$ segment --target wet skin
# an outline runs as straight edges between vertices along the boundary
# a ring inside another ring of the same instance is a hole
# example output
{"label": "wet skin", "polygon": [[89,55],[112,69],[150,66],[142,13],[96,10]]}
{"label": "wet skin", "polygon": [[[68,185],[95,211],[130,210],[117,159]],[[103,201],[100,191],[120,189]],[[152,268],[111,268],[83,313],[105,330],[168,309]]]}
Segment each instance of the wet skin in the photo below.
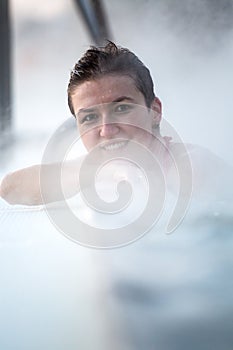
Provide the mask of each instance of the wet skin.
{"label": "wet skin", "polygon": [[137,88],[133,79],[127,76],[108,75],[95,80],[87,81],[78,86],[72,96],[72,101],[77,121],[77,124],[85,147],[89,151],[94,147],[98,145],[102,151],[121,150],[127,145],[127,140],[134,140],[150,148],[154,141],[153,132],[153,128],[154,124],[159,124],[161,117],[161,103],[157,98],[153,101],[150,110],[146,105],[144,96]]}

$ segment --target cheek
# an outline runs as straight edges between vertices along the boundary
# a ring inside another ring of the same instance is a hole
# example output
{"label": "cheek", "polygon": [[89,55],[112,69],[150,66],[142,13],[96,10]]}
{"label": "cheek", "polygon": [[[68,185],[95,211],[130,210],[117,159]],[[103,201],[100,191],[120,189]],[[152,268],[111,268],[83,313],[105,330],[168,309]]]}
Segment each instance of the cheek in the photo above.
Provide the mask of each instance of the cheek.
{"label": "cheek", "polygon": [[150,127],[145,124],[144,125],[132,126],[130,126],[125,129],[125,133],[130,137],[128,138],[139,139],[144,139],[149,137],[152,132]]}
{"label": "cheek", "polygon": [[143,110],[141,113],[136,113],[132,119],[131,117],[131,126],[137,134],[140,133],[142,134],[147,132],[147,133],[152,131],[152,119],[149,113],[148,113]]}
{"label": "cheek", "polygon": [[88,151],[96,145],[96,133],[93,131],[88,131],[90,132],[85,132],[81,137],[83,143],[85,147]]}

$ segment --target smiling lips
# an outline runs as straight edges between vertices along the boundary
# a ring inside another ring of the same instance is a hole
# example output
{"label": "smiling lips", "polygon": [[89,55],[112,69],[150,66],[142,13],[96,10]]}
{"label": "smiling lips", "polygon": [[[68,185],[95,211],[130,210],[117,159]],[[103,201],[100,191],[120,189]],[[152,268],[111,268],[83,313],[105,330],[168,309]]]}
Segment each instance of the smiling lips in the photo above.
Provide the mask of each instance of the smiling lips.
{"label": "smiling lips", "polygon": [[117,142],[109,142],[101,145],[100,147],[105,150],[107,151],[111,151],[119,149],[125,146],[128,142],[129,141],[119,141]]}

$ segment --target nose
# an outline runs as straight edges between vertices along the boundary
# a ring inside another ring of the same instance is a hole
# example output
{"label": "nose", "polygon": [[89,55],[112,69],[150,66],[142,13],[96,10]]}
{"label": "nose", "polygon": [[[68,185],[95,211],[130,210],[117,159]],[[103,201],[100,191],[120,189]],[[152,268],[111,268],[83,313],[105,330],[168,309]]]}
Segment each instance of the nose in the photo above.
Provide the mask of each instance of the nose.
{"label": "nose", "polygon": [[105,123],[101,125],[100,130],[100,136],[106,138],[111,138],[115,136],[119,131],[119,127],[115,124],[113,124]]}

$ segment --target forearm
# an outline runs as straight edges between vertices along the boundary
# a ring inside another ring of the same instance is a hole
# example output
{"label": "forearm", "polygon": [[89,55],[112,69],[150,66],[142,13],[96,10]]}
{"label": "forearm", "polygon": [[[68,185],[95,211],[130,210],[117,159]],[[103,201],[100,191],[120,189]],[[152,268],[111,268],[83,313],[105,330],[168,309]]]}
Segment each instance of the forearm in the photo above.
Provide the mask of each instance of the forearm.
{"label": "forearm", "polygon": [[3,179],[0,185],[0,196],[10,204],[33,205],[39,205],[57,201],[61,201],[76,194],[79,190],[78,177],[78,171],[79,171],[82,159],[80,158],[71,162],[67,162],[62,165],[58,163],[41,165],[36,165],[7,174]]}
{"label": "forearm", "polygon": [[3,179],[0,186],[0,196],[10,204],[36,205],[42,204],[42,199],[40,191],[40,183],[39,179],[40,169],[40,165],[37,165],[30,167],[13,172],[6,175]]}

